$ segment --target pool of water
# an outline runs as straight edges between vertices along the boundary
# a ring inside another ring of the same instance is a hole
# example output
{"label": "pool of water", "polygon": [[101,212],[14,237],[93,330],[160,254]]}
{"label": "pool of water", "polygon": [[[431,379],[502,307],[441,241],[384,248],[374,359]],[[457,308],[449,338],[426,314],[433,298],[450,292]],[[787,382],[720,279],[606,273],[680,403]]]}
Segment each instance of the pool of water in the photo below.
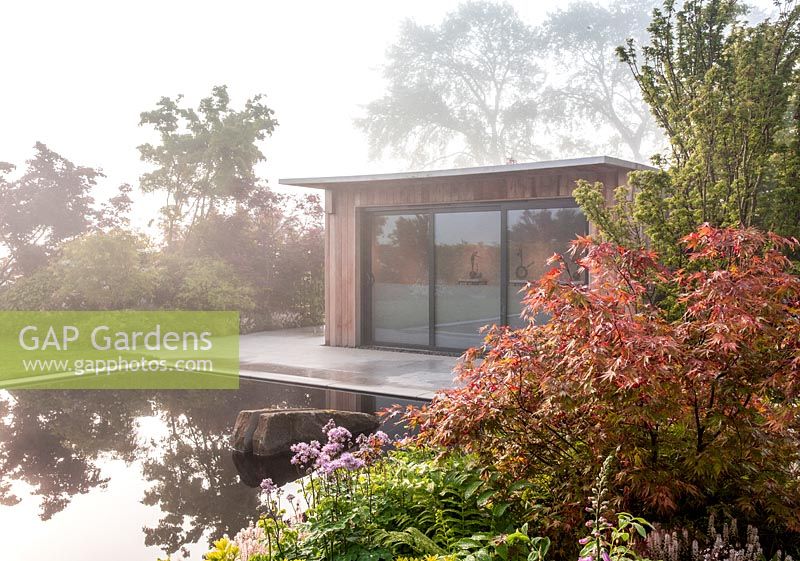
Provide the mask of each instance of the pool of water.
{"label": "pool of water", "polygon": [[[258,491],[242,482],[228,442],[236,415],[241,409],[310,407],[373,412],[395,404],[421,403],[393,398],[247,380],[242,379],[239,391],[0,391],[0,524],[4,559],[34,561],[68,558],[152,561],[160,557],[200,559],[209,542],[225,533],[233,535],[257,515]],[[385,431],[396,435],[402,428],[385,425]]]}

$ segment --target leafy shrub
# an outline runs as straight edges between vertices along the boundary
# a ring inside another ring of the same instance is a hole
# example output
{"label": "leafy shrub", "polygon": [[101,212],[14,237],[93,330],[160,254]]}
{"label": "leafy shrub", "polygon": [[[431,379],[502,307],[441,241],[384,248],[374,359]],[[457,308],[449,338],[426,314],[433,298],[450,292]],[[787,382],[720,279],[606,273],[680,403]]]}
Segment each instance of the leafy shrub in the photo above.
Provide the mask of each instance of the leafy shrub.
{"label": "leafy shrub", "polygon": [[153,309],[217,310],[235,310],[245,313],[253,309],[252,291],[224,262],[211,258],[187,258],[175,255],[154,256],[148,253],[145,242],[139,237],[123,232],[88,234],[65,244],[53,262],[29,276],[18,280],[3,293],[3,307],[9,309],[78,310]]}
{"label": "leafy shrub", "polygon": [[147,264],[144,241],[137,236],[123,232],[115,231],[108,233],[95,233],[82,236],[66,243],[51,263],[32,274],[20,279],[6,290],[3,296],[3,307],[8,309],[75,310],[107,310],[144,307],[149,307],[153,294],[155,280]]}
{"label": "leafy shrub", "polygon": [[455,544],[456,548],[467,554],[461,556],[465,561],[544,561],[550,546],[550,538],[542,537],[529,537],[528,532],[528,523],[511,533],[498,535],[486,534],[477,534],[461,540]]}
{"label": "leafy shrub", "polygon": [[[537,481],[552,492],[542,505],[539,529],[553,537],[561,532],[573,533],[581,522],[581,498],[603,458],[618,447],[619,469],[612,481],[611,507],[659,519],[698,515],[711,505],[723,505],[746,521],[783,531],[800,532],[800,480],[795,469],[800,459],[798,392],[800,388],[800,279],[790,273],[790,263],[780,251],[796,243],[751,229],[717,229],[705,226],[682,240],[691,268],[670,272],[660,265],[655,253],[579,238],[574,246],[593,281],[586,287],[562,282],[562,263],[531,288],[526,299],[528,317],[547,313],[550,322],[518,329],[496,328],[489,331],[483,347],[467,351],[459,367],[460,387],[440,393],[429,406],[406,417],[421,429],[418,441],[474,454],[484,468],[496,467],[509,486],[519,480]],[[658,306],[659,290],[676,293],[677,315]]]}
{"label": "leafy shrub", "polygon": [[160,257],[156,262],[157,288],[153,305],[158,308],[192,310],[234,310],[245,313],[253,308],[252,289],[245,283],[222,261],[212,258],[190,258],[169,255]]}
{"label": "leafy shrub", "polygon": [[239,547],[226,536],[225,536],[213,542],[213,548],[203,556],[206,561],[235,561],[240,558],[239,555]]}
{"label": "leafy shrub", "polygon": [[[351,558],[370,552],[370,556],[387,559],[400,555],[447,555],[455,550],[464,555],[487,544],[461,542],[480,534],[493,537],[513,530],[518,515],[493,487],[493,476],[483,477],[472,459],[456,453],[437,460],[433,452],[417,448],[393,451],[373,464],[376,445],[364,439],[356,456],[348,456],[346,439],[335,436],[341,428],[328,430],[328,443],[320,447],[311,465],[318,471],[311,475],[305,487],[308,501],[312,506],[307,513],[306,533],[301,548],[309,558]],[[298,448],[299,464],[309,448]]]}
{"label": "leafy shrub", "polygon": [[[528,536],[528,525],[517,526],[526,516],[520,502],[514,504],[495,488],[495,476],[485,470],[478,470],[473,458],[454,453],[438,459],[433,451],[414,448],[381,452],[389,440],[381,433],[353,440],[347,429],[330,425],[324,430],[328,441],[295,444],[293,462],[306,473],[301,490],[306,508],[302,515],[299,497],[287,496],[268,479],[262,483],[264,511],[258,522],[242,530],[233,540],[243,561],[265,561],[274,559],[389,560],[400,558],[421,558],[447,561],[464,560],[542,561],[549,546],[549,539]],[[295,512],[287,517],[287,505]],[[230,550],[224,542],[222,550]]]}

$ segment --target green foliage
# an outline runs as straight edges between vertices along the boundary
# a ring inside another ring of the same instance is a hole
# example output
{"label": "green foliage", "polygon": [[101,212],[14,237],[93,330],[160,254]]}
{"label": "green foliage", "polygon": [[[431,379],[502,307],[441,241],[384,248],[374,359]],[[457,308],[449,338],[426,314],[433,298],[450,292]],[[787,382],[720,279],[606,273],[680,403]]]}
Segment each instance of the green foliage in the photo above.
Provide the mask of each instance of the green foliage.
{"label": "green foliage", "polygon": [[60,283],[53,295],[55,306],[64,309],[85,309],[96,310],[145,307],[151,296],[153,282],[151,273],[146,268],[145,242],[139,237],[123,232],[113,232],[108,234],[91,234],[69,243],[61,249],[58,260],[52,265],[52,276]]}
{"label": "green foliage", "polygon": [[324,496],[308,514],[308,530],[303,547],[308,548],[309,557],[325,551],[324,544],[331,540],[344,547],[336,550],[337,555],[346,556],[353,553],[352,549],[377,552],[385,558],[401,555],[442,555],[450,553],[464,556],[469,550],[458,545],[460,540],[478,535],[496,536],[513,530],[514,522],[521,513],[522,503],[513,503],[497,489],[492,476],[483,477],[472,459],[456,454],[435,460],[432,452],[418,449],[392,452],[371,469],[368,480],[361,480],[352,494],[338,497]]}
{"label": "green foliage", "polygon": [[252,291],[225,262],[210,257],[198,258],[188,258],[170,255],[164,255],[155,262],[156,289],[153,303],[156,308],[192,310],[237,310],[245,313],[253,308]]}
{"label": "green foliage", "polygon": [[[798,61],[800,54],[800,6],[790,3],[781,6],[779,17],[749,27],[742,19],[746,8],[736,0],[688,0],[679,8],[670,0],[655,12],[649,29],[650,42],[640,48],[632,41],[617,50],[622,61],[628,64],[650,109],[670,142],[669,154],[656,159],[661,170],[633,172],[627,206],[608,211],[598,206],[586,206],[587,215],[614,241],[633,247],[641,247],[642,238],[621,239],[629,224],[618,224],[614,213],[634,222],[668,266],[685,266],[679,240],[704,222],[718,227],[744,225],[779,229],[783,235],[800,235],[798,169],[797,115]],[[585,185],[577,195],[583,200],[592,199]]]}
{"label": "green foliage", "polygon": [[7,309],[57,309],[80,310],[148,309],[235,310],[246,312],[253,309],[251,291],[224,262],[207,257],[190,259],[172,255],[151,255],[143,239],[125,232],[116,231],[108,233],[94,233],[79,238],[65,244],[51,264],[33,274],[17,281],[5,291],[2,306]]}
{"label": "green foliage", "polygon": [[634,247],[643,247],[645,242],[641,228],[635,217],[635,209],[630,197],[630,191],[624,187],[618,187],[614,192],[614,205],[608,205],[605,195],[605,188],[603,184],[598,182],[591,184],[584,180],[578,180],[573,196],[588,218],[603,234],[608,240],[620,245],[630,245]]}
{"label": "green foliage", "polygon": [[27,169],[21,177],[13,180],[6,179],[6,175],[13,170],[14,166],[0,162],[0,286],[22,275],[32,273],[46,264],[48,258],[61,242],[86,232],[91,228],[97,217],[90,192],[96,186],[98,178],[103,177],[101,173],[91,168],[76,165],[37,141],[34,157],[27,162]]}
{"label": "green foliage", "polygon": [[402,531],[395,531],[379,530],[376,534],[377,540],[384,545],[392,549],[409,549],[415,553],[440,556],[445,554],[445,550],[437,544],[437,543],[415,527],[409,527]]}
{"label": "green foliage", "polygon": [[468,538],[460,540],[455,547],[462,552],[457,558],[466,561],[544,561],[550,546],[550,538],[542,537],[529,537],[528,532],[528,523],[511,533],[498,535],[486,534],[475,534]]}
{"label": "green foliage", "polygon": [[246,203],[252,196],[258,196],[259,182],[255,173],[255,165],[265,158],[256,143],[272,133],[277,123],[273,117],[273,111],[263,104],[260,94],[248,100],[242,110],[232,110],[226,86],[213,87],[211,96],[201,100],[197,109],[181,107],[182,95],[176,98],[162,97],[155,110],[141,113],[140,125],[152,126],[160,135],[160,144],[144,144],[139,147],[141,159],[155,167],[141,177],[140,187],[146,192],[164,191],[168,200],[162,208],[162,224],[167,243],[171,244],[187,235],[198,221],[207,218],[231,205]]}
{"label": "green foliage", "polygon": [[[491,478],[487,481],[482,478],[476,464],[469,458],[456,455],[441,459],[438,464],[432,463],[430,453],[420,451],[413,453],[405,452],[401,453],[387,461],[387,471],[376,479],[376,490],[385,506],[381,511],[384,526],[391,528],[396,524],[401,527],[416,526],[423,529],[440,546],[446,548],[459,539],[481,531],[508,531],[513,524],[506,512],[509,506],[493,487]],[[406,454],[404,459],[400,454]]]}
{"label": "green foliage", "polygon": [[763,199],[763,207],[760,212],[759,221],[771,230],[780,235],[798,237],[798,224],[800,224],[800,157],[800,98],[796,91],[789,103],[795,110],[786,116],[784,128],[775,135],[779,150],[771,156],[770,167],[774,174]]}
{"label": "green foliage", "polygon": [[598,554],[597,559],[602,558],[602,553],[606,552],[611,561],[640,561],[642,557],[633,546],[635,540],[647,538],[647,529],[653,527],[644,519],[624,512],[617,514],[617,521],[616,525],[606,522],[601,526],[600,535],[592,538],[584,546],[580,553],[581,557]]}
{"label": "green foliage", "polygon": [[154,277],[147,264],[146,247],[142,239],[129,233],[116,231],[109,233],[94,233],[83,236],[65,244],[51,263],[34,274],[18,280],[5,291],[2,306],[7,309],[24,309],[43,310],[58,309],[81,310],[105,310],[150,307],[154,288]]}
{"label": "green foliage", "polygon": [[54,294],[59,288],[59,280],[52,275],[52,269],[41,269],[19,279],[11,285],[1,290],[0,308],[8,310],[44,310],[51,309]]}
{"label": "green foliage", "polygon": [[239,552],[239,548],[225,536],[213,542],[213,548],[203,556],[205,561],[237,561]]}
{"label": "green foliage", "polygon": [[393,561],[456,561],[455,556],[426,555],[427,556],[415,557],[398,557]]}
{"label": "green foliage", "polygon": [[487,470],[478,468],[473,459],[460,454],[450,454],[437,458],[433,451],[414,448],[391,451],[374,462],[355,471],[339,470],[328,474],[318,473],[307,476],[303,481],[303,493],[309,506],[301,521],[288,524],[277,500],[283,490],[269,491],[265,513],[256,526],[243,530],[234,540],[243,551],[259,553],[250,560],[300,559],[359,560],[389,561],[400,558],[417,558],[451,561],[461,560],[542,561],[549,546],[549,539],[529,537],[527,524],[515,530],[515,525],[520,518],[526,518],[526,501],[519,498],[513,501],[508,493],[499,489],[495,477]]}
{"label": "green foliage", "polygon": [[592,489],[591,505],[586,510],[594,517],[586,524],[590,529],[590,535],[579,541],[583,546],[579,557],[584,560],[593,559],[608,561],[640,561],[642,558],[635,547],[637,540],[644,540],[647,536],[647,530],[653,527],[643,518],[633,516],[627,513],[618,513],[616,526],[608,521],[604,515],[608,511],[609,505],[607,498],[609,491],[608,487],[610,480],[612,463],[616,457],[610,455],[605,460]]}

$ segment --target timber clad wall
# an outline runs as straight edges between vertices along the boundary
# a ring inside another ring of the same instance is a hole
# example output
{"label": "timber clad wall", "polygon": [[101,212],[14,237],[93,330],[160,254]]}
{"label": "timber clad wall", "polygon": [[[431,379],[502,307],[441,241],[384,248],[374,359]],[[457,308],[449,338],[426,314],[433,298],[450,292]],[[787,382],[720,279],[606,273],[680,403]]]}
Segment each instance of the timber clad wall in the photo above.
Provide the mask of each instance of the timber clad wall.
{"label": "timber clad wall", "polygon": [[582,179],[592,182],[600,182],[604,185],[607,201],[611,201],[616,187],[627,183],[627,175],[631,168],[608,164],[596,164],[552,169],[500,172],[462,176],[339,182],[326,185],[325,300],[325,341],[327,345],[353,347],[361,344],[361,306],[362,284],[361,257],[362,209],[373,207],[400,207],[414,205],[526,200],[541,198],[570,197],[578,179]]}

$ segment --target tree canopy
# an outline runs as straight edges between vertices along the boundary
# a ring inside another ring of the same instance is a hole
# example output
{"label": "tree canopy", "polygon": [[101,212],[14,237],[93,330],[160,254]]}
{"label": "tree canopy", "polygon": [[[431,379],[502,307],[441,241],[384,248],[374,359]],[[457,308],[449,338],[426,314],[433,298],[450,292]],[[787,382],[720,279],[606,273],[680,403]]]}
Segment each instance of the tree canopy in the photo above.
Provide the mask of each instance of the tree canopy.
{"label": "tree canopy", "polygon": [[[592,143],[586,143],[588,150],[613,150],[613,154],[626,155],[640,162],[645,162],[662,140],[662,135],[639,91],[635,81],[627,65],[616,59],[616,48],[624,39],[633,38],[640,42],[644,37],[655,0],[619,0],[607,6],[580,0],[550,14],[543,26],[543,49],[557,69],[558,78],[547,89],[544,96],[548,109],[546,115],[548,122],[555,128],[579,138],[586,132],[580,128],[587,120],[600,129]],[[601,132],[604,127],[609,133]],[[598,148],[598,141],[604,144]]]}
{"label": "tree canopy", "polygon": [[[654,13],[648,44],[640,47],[632,40],[618,50],[620,58],[628,64],[644,98],[669,140],[669,150],[660,158],[660,170],[633,173],[631,180],[633,193],[619,197],[628,210],[618,214],[632,218],[627,225],[603,229],[618,242],[631,245],[643,240],[639,229],[670,264],[679,265],[684,261],[678,240],[704,221],[716,226],[756,225],[791,236],[800,235],[800,189],[797,182],[798,57],[800,53],[800,6],[786,3],[776,17],[751,26],[743,19],[746,9],[737,0],[689,0],[678,8],[671,0]],[[585,185],[575,195],[593,221],[599,224],[615,222],[596,191]]]}
{"label": "tree canopy", "polygon": [[232,107],[226,86],[217,86],[195,109],[183,107],[181,98],[162,97],[154,110],[142,113],[140,124],[154,127],[160,142],[139,146],[140,156],[153,167],[140,178],[140,190],[164,195],[167,201],[160,214],[163,238],[149,238],[130,224],[133,188],[125,183],[105,202],[94,201],[93,191],[104,176],[100,171],[75,164],[39,143],[23,174],[16,176],[12,164],[0,164],[0,309],[50,310],[183,309],[240,311],[242,331],[322,322],[323,251],[320,201],[317,196],[292,196],[271,191],[255,167],[264,159],[260,144],[278,123],[259,95],[247,100],[241,109]]}
{"label": "tree canopy", "polygon": [[182,95],[176,98],[162,97],[156,109],[141,113],[140,126],[153,126],[160,136],[159,144],[146,143],[138,147],[141,159],[155,167],[141,177],[140,186],[144,192],[160,191],[166,195],[166,202],[162,208],[163,230],[168,244],[183,238],[197,222],[223,210],[226,205],[244,204],[262,188],[256,174],[255,165],[266,159],[256,143],[272,133],[277,124],[272,110],[263,103],[261,94],[247,100],[242,110],[232,109],[226,86],[213,87],[211,95],[201,100],[197,109],[181,107]]}
{"label": "tree canopy", "polygon": [[464,3],[437,26],[420,25],[410,20],[404,22],[398,42],[389,49],[384,74],[389,87],[386,95],[366,106],[366,116],[356,123],[368,134],[372,156],[377,157],[387,150],[415,165],[425,166],[444,161],[477,164],[503,163],[507,158],[534,158],[544,156],[545,150],[537,142],[536,123],[540,109],[536,99],[543,86],[544,73],[536,60],[540,42],[533,28],[522,21],[511,5],[481,1]]}
{"label": "tree canopy", "polygon": [[50,149],[43,143],[37,142],[34,147],[34,155],[27,163],[25,171],[19,177],[10,177],[16,167],[10,164],[0,162],[0,287],[24,275],[32,273],[46,264],[61,243],[94,229],[113,229],[124,223],[130,200],[128,196],[130,189],[127,185],[120,186],[119,194],[97,209],[92,192],[99,179],[105,176],[99,171],[89,167],[77,165]]}
{"label": "tree canopy", "polygon": [[427,167],[444,164],[467,165],[497,164],[512,160],[528,160],[598,151],[610,151],[642,161],[662,138],[626,66],[617,59],[614,48],[627,38],[644,36],[653,0],[618,0],[607,7],[581,1],[554,12],[538,27],[525,23],[510,4],[481,1],[466,2],[436,25],[421,25],[409,20],[403,24],[398,41],[388,50],[383,72],[387,85],[385,94],[367,105],[364,116],[355,122],[368,137],[371,157],[378,158],[386,154],[405,160],[411,167]]}

